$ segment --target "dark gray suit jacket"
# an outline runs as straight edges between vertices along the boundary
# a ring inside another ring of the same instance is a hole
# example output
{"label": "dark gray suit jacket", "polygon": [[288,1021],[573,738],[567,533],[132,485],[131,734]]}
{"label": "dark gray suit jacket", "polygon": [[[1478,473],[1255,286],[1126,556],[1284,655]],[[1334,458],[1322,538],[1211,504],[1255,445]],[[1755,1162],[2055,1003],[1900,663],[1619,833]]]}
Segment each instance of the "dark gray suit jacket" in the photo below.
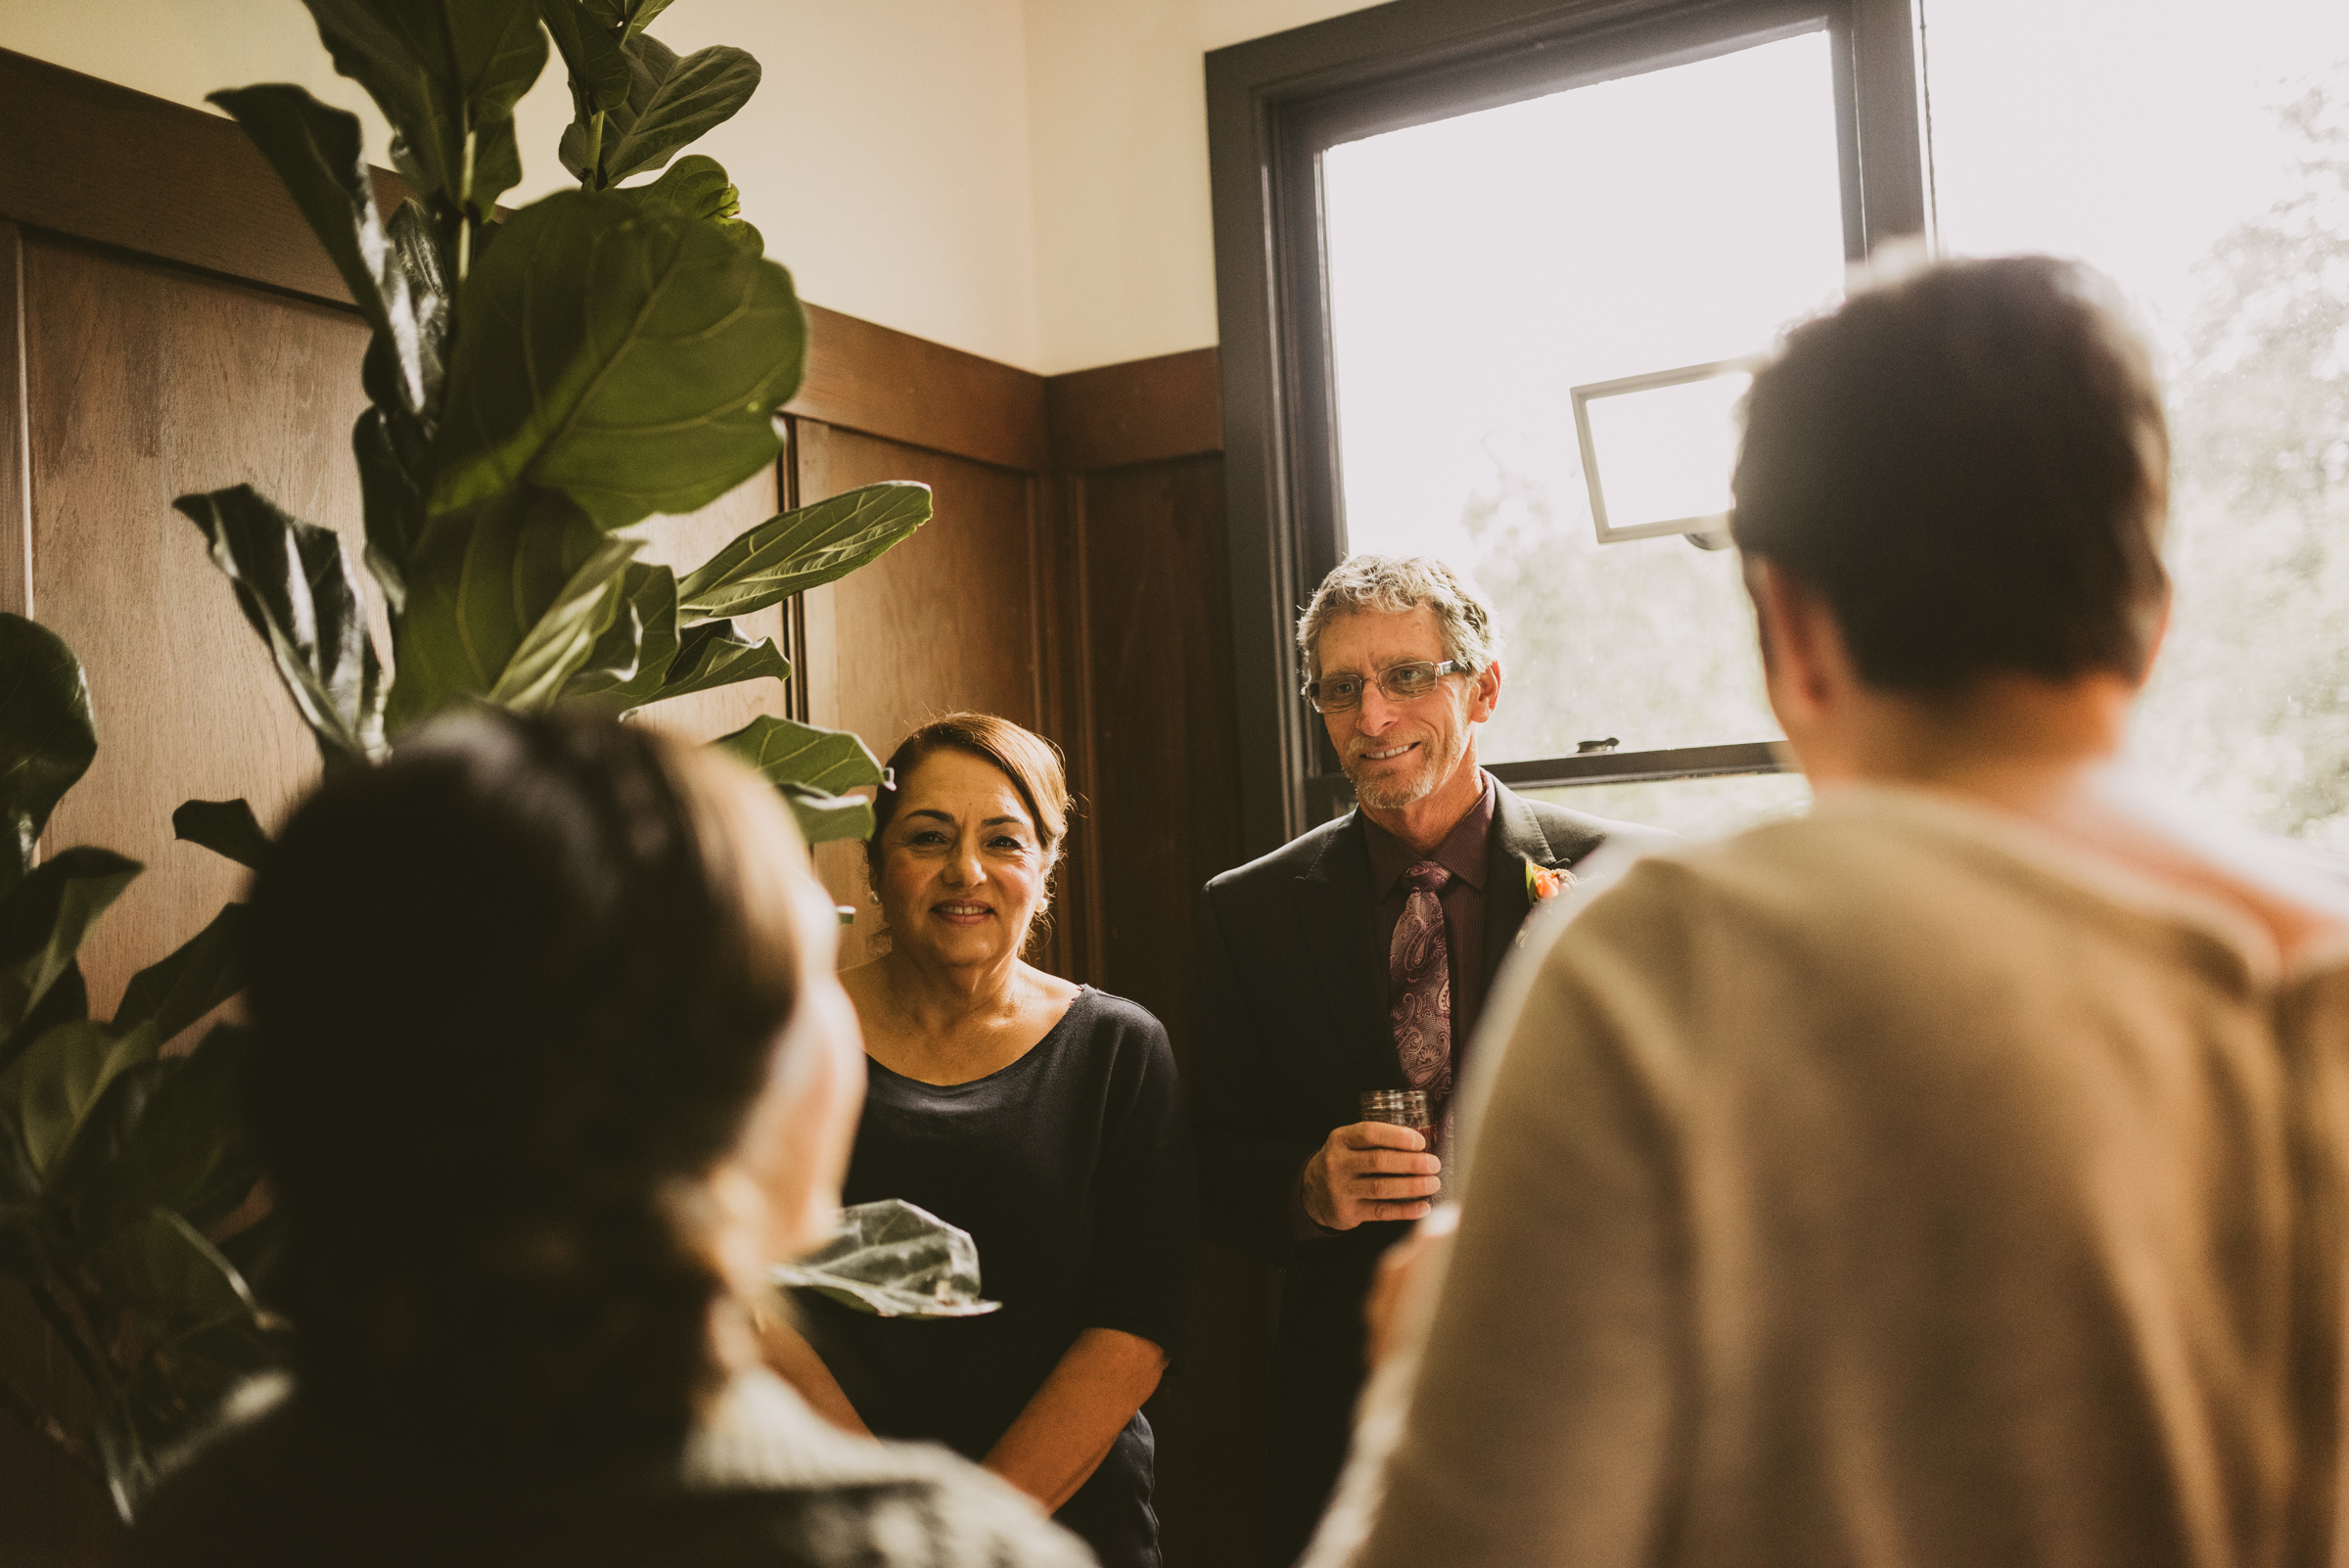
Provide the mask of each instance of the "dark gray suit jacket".
{"label": "dark gray suit jacket", "polygon": [[[1365,836],[1358,811],[1304,834],[1278,851],[1210,881],[1198,908],[1187,1088],[1198,1140],[1202,1224],[1208,1237],[1285,1267],[1274,1355],[1275,1492],[1289,1492],[1300,1531],[1311,1523],[1344,1452],[1350,1412],[1362,1376],[1361,1304],[1378,1255],[1407,1227],[1401,1222],[1373,1222],[1340,1234],[1301,1241],[1294,1239],[1289,1199],[1301,1169],[1333,1129],[1357,1122],[1361,1090],[1405,1085],[1384,1008],[1372,932],[1373,900]],[[1529,911],[1525,867],[1572,868],[1613,835],[1669,843],[1670,836],[1520,798],[1496,781],[1496,812],[1489,845],[1482,961],[1487,994]]]}

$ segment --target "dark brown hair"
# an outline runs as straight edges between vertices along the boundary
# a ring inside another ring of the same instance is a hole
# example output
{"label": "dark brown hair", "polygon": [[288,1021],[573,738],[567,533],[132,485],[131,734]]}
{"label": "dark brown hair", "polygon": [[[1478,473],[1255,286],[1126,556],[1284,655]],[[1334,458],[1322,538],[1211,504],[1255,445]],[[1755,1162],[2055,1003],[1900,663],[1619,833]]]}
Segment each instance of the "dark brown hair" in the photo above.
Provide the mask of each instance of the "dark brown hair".
{"label": "dark brown hair", "polygon": [[377,1436],[390,1453],[482,1476],[525,1470],[578,1476],[672,1459],[714,1377],[708,1314],[724,1287],[701,1241],[690,1193],[740,1139],[801,989],[787,858],[798,839],[747,777],[638,725],[487,713],[429,728],[385,764],[335,776],[298,811],[261,865],[253,894],[252,1009],[257,1051],[247,1099],[286,1230],[281,1302],[295,1321],[300,1396],[341,1427]]}
{"label": "dark brown hair", "polygon": [[[1010,780],[1034,821],[1043,850],[1042,875],[1048,880],[1061,857],[1073,805],[1059,749],[1050,741],[1001,716],[960,711],[931,720],[907,734],[887,761],[892,782],[876,792],[874,804],[875,828],[865,845],[868,874],[877,890],[884,857],[883,837],[900,803],[902,783],[922,761],[940,751],[958,750],[991,763]],[[1040,911],[1028,937],[1032,943],[1049,929],[1048,910]]]}
{"label": "dark brown hair", "polygon": [[2024,256],[1944,263],[1854,297],[1836,313],[1798,328],[1749,391],[1732,529],[1740,549],[1773,562],[1826,597],[1863,679],[1881,688],[1948,693],[1995,670],[2064,680],[2097,669],[2139,679],[2146,669],[2168,587],[2158,549],[2167,507],[2168,441],[2160,395],[2148,357],[2096,273],[2051,257]]}

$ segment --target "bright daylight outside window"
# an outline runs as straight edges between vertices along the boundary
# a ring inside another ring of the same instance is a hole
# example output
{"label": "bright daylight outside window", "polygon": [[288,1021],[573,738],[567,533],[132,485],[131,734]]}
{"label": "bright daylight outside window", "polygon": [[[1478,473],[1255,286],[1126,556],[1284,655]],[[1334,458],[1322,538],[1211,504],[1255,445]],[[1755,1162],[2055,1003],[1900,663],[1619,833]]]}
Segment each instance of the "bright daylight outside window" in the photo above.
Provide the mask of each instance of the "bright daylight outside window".
{"label": "bright daylight outside window", "polygon": [[[1346,550],[1436,554],[1470,573],[1495,602],[1508,640],[1502,707],[1479,743],[1488,763],[1574,756],[1582,742],[1615,740],[1628,752],[1773,739],[1734,552],[1700,548],[1679,533],[1599,542],[1577,427],[1574,389],[1747,358],[1766,349],[1779,331],[1840,298],[1846,257],[1829,38],[1821,29],[1702,60],[1341,144],[1322,155],[1322,189]],[[1587,412],[1613,532],[1725,509],[1731,445],[1726,410],[1743,382],[1731,374],[1592,399]],[[1576,808],[1695,832],[1728,828],[1808,800],[1799,776],[1751,776],[1563,789],[1547,796]]]}
{"label": "bright daylight outside window", "polygon": [[1975,255],[2033,250],[2079,256],[2109,273],[2130,295],[2162,358],[2174,448],[2170,563],[2176,593],[2171,629],[2136,727],[2135,750],[2152,771],[2228,819],[2349,852],[2349,7],[2340,0],[2262,0],[2220,7],[2178,0],[1927,0],[1924,15],[1936,202],[1944,249]]}

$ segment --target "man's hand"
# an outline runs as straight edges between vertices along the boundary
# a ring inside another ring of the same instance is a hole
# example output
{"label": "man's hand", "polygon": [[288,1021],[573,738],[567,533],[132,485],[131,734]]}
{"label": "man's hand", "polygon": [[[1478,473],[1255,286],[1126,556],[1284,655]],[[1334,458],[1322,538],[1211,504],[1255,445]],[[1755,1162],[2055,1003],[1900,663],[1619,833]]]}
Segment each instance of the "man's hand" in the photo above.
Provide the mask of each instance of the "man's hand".
{"label": "man's hand", "polygon": [[1307,1215],[1325,1229],[1350,1230],[1368,1221],[1416,1221],[1429,1214],[1432,1197],[1439,1189],[1440,1160],[1426,1151],[1427,1139],[1417,1130],[1383,1123],[1359,1123],[1334,1130],[1303,1169],[1301,1199]]}

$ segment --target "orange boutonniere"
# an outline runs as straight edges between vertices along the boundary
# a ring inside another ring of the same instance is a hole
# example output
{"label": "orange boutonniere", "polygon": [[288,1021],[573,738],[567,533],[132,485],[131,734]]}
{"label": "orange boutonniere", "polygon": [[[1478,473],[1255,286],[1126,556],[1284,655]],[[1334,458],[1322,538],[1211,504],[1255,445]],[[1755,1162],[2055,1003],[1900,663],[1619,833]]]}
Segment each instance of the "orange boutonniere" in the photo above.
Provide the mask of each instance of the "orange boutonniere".
{"label": "orange boutonniere", "polygon": [[1573,884],[1571,872],[1543,866],[1528,860],[1526,866],[1526,887],[1529,902],[1537,904],[1556,897]]}

